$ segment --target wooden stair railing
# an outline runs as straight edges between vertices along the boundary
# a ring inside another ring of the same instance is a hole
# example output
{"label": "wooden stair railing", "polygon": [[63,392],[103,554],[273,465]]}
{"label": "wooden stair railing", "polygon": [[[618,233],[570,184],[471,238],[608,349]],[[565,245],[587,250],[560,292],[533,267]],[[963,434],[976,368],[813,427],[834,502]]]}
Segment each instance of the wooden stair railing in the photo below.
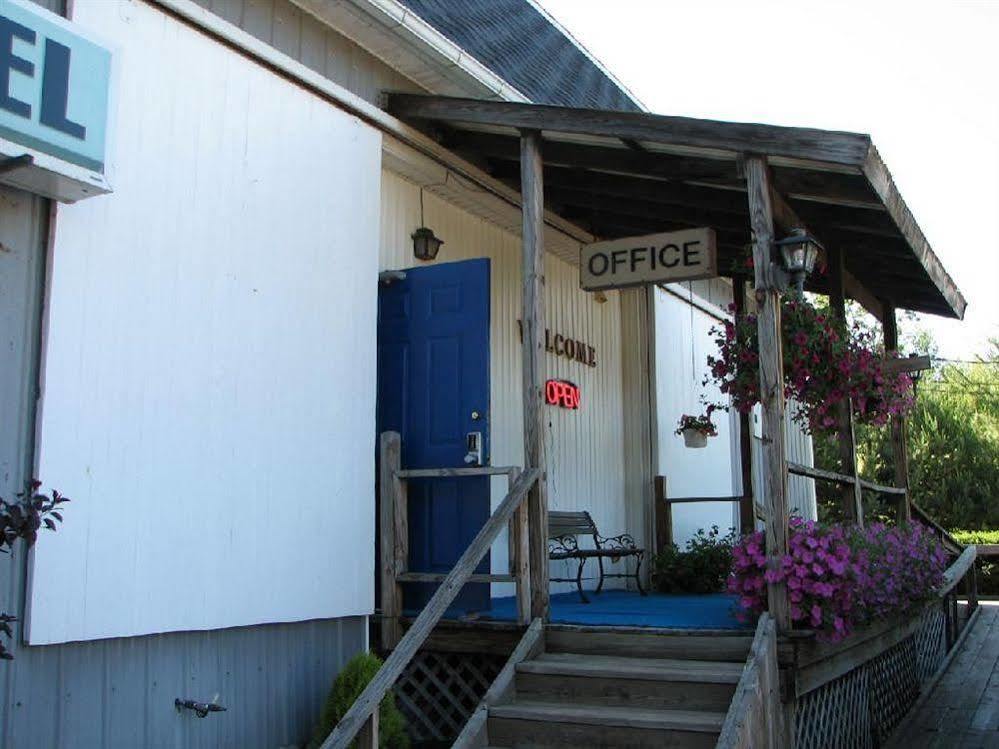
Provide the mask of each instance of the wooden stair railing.
{"label": "wooden stair railing", "polygon": [[511,486],[506,496],[478,533],[371,681],[319,749],[346,749],[367,724],[365,739],[373,747],[378,747],[377,724],[377,711],[381,702],[466,583],[471,579],[472,573],[540,477],[540,468],[525,468]]}
{"label": "wooden stair railing", "polygon": [[941,526],[929,515],[925,509],[913,502],[909,502],[913,516],[928,526],[939,535],[946,548],[953,553],[960,554],[964,551],[965,545],[956,540],[948,531]]}
{"label": "wooden stair railing", "polygon": [[777,749],[787,745],[783,730],[783,711],[781,703],[778,664],[776,625],[772,616],[766,612],[761,615],[745,666],[716,745],[717,749],[740,749],[746,747]]}

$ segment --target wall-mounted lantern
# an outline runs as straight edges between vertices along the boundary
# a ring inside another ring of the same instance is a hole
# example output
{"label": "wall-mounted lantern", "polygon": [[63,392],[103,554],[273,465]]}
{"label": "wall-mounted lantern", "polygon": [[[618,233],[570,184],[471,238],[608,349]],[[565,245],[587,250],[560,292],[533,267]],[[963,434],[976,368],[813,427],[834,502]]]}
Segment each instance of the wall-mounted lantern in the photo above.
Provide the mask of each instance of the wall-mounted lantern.
{"label": "wall-mounted lantern", "polygon": [[806,233],[805,229],[797,228],[792,231],[791,235],[775,243],[780,250],[784,268],[793,279],[799,295],[803,294],[803,287],[806,276],[812,272],[819,254],[823,249],[818,240]]}
{"label": "wall-mounted lantern", "polygon": [[431,229],[425,227],[421,227],[412,234],[414,255],[417,259],[425,261],[430,261],[435,259],[443,242],[442,240],[436,237]]}
{"label": "wall-mounted lantern", "polygon": [[436,237],[432,229],[426,227],[424,217],[424,211],[423,190],[421,187],[420,192],[420,219],[421,227],[416,230],[412,235],[414,256],[421,261],[431,261],[435,259],[441,246],[444,242],[440,239]]}

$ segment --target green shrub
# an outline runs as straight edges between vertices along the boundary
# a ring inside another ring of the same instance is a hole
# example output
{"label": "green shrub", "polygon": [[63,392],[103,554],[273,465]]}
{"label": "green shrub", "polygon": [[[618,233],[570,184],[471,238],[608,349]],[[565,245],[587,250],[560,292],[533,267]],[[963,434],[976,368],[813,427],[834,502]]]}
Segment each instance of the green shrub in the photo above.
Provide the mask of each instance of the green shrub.
{"label": "green shrub", "polygon": [[689,540],[682,551],[674,544],[670,544],[663,552],[652,559],[652,573],[653,583],[658,591],[666,593],[714,593],[723,591],[732,565],[732,547],[736,539],[734,530],[730,529],[728,535],[722,536],[717,526],[712,526],[711,531],[698,530],[694,538]]}
{"label": "green shrub", "polygon": [[[321,712],[320,720],[306,749],[318,749],[353,703],[381,667],[382,661],[376,656],[370,653],[361,653],[348,662],[335,680]],[[405,731],[405,721],[395,704],[394,697],[390,691],[379,705],[379,748],[384,749],[406,749],[409,745],[409,738]]]}
{"label": "green shrub", "polygon": [[955,530],[949,532],[959,543],[967,545],[976,544],[999,544],[999,530],[990,530],[986,531],[980,530]]}
{"label": "green shrub", "polygon": [[[980,558],[977,563],[978,573],[978,591],[980,595],[994,596],[999,595],[999,561],[994,557]],[[955,530],[950,533],[959,543],[968,545],[977,544],[999,544],[999,530]]]}

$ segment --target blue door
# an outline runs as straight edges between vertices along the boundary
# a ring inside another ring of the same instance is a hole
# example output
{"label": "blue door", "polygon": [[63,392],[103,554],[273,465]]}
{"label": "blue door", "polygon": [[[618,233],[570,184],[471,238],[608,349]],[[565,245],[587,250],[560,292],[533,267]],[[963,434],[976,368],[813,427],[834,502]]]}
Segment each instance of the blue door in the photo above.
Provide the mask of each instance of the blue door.
{"label": "blue door", "polygon": [[[401,433],[402,449],[401,460],[403,468],[430,468],[488,464],[490,269],[487,258],[408,269],[403,279],[380,284],[378,326],[378,432],[392,430]],[[486,476],[409,481],[409,567],[410,571],[448,573],[490,515],[489,480]],[[451,616],[489,608],[489,585],[468,584],[452,606]],[[405,586],[406,609],[422,608],[438,585],[411,582]],[[489,557],[485,558],[476,572],[489,572]]]}

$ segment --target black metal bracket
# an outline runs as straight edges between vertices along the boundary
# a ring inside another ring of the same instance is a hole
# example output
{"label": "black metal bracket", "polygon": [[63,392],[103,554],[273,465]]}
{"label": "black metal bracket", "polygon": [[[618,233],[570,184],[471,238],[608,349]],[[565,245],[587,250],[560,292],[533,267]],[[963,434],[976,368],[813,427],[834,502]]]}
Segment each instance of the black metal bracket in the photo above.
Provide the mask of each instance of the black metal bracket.
{"label": "black metal bracket", "polygon": [[34,162],[34,157],[30,154],[24,154],[20,156],[8,158],[0,162],[0,174],[5,174],[24,167],[31,166]]}
{"label": "black metal bracket", "polygon": [[226,711],[226,708],[213,702],[209,703],[196,701],[188,699],[175,698],[175,707],[179,712],[185,709],[191,710],[195,712],[199,718],[205,718],[211,712],[221,712]]}

